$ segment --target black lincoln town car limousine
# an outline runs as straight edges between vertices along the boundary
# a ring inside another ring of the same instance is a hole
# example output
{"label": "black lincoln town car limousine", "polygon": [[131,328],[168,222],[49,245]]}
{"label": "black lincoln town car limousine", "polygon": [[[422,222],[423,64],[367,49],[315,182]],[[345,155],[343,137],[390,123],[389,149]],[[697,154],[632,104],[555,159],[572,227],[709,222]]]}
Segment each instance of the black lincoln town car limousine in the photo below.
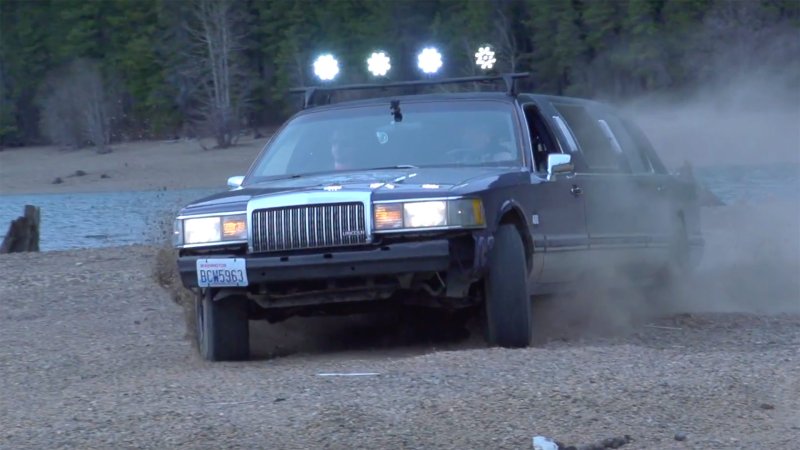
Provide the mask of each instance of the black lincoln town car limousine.
{"label": "black lincoln town car limousine", "polygon": [[535,295],[586,284],[592,274],[613,269],[633,280],[656,280],[664,274],[678,275],[696,265],[703,248],[694,178],[668,173],[643,131],[611,106],[590,100],[515,92],[514,80],[527,74],[511,74],[488,79],[505,81],[505,91],[408,94],[339,102],[313,102],[324,90],[306,91],[306,106],[272,136],[246,174],[228,179],[229,189],[184,206],[175,222],[174,241],[180,255],[177,262],[184,286],[195,291],[197,343],[203,357],[209,360],[239,360],[249,358],[249,320],[280,321],[296,315],[347,314],[391,306],[413,305],[451,311],[485,312],[488,343],[505,347],[528,347],[533,334],[531,302]]}

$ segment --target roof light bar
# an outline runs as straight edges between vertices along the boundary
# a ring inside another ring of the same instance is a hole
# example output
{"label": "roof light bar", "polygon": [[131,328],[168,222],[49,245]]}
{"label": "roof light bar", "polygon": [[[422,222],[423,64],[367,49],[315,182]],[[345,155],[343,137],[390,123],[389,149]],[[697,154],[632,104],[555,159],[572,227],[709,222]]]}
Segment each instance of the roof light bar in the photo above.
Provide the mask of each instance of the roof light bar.
{"label": "roof light bar", "polygon": [[520,73],[509,73],[497,75],[489,75],[454,78],[447,78],[435,80],[421,80],[394,82],[390,83],[358,84],[336,86],[321,86],[299,87],[290,89],[290,93],[304,93],[304,99],[303,108],[307,108],[316,105],[315,101],[320,93],[324,103],[330,102],[330,94],[337,91],[358,90],[365,90],[376,89],[381,90],[398,87],[431,86],[449,84],[481,82],[503,81],[506,87],[505,91],[506,95],[515,96],[516,92],[515,80],[520,79],[529,78],[531,73],[525,72]]}

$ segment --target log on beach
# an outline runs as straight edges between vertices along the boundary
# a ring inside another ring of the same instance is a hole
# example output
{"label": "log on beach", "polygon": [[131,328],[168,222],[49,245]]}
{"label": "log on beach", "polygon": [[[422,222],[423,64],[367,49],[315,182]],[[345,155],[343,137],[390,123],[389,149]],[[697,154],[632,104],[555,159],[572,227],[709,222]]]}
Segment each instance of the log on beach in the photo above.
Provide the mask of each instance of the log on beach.
{"label": "log on beach", "polygon": [[40,209],[32,205],[26,205],[24,209],[24,215],[12,221],[0,247],[0,254],[6,253],[25,252],[39,252],[40,222]]}

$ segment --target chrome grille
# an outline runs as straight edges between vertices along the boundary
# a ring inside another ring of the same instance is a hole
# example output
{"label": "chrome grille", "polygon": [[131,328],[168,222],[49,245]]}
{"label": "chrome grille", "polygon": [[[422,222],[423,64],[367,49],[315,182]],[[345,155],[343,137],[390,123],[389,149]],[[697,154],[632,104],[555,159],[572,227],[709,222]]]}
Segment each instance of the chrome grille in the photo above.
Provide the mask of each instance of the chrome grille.
{"label": "chrome grille", "polygon": [[325,204],[281,207],[255,210],[252,214],[252,244],[254,252],[268,252],[341,246],[359,244],[367,241],[365,213],[363,202],[351,202],[347,203]]}

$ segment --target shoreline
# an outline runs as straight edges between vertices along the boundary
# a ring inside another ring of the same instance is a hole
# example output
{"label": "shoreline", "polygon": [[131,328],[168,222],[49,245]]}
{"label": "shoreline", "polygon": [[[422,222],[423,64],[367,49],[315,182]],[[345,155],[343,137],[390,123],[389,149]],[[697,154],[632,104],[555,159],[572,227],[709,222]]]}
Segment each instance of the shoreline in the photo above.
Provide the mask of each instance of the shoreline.
{"label": "shoreline", "polygon": [[245,173],[269,138],[254,139],[247,137],[231,148],[204,150],[197,141],[188,140],[168,141],[140,141],[116,144],[108,154],[97,154],[93,148],[74,150],[63,150],[51,146],[14,148],[0,151],[0,192],[3,196],[47,194],[66,194],[173,190],[226,188],[227,177]]}
{"label": "shoreline", "polygon": [[48,191],[22,192],[18,192],[9,194],[5,193],[2,194],[3,198],[28,197],[57,195],[108,194],[155,193],[161,192],[214,190],[215,189],[221,190],[226,189],[225,186],[209,185],[201,185],[190,187],[171,187],[152,188],[135,186],[130,189],[117,189],[111,186],[107,189],[95,190],[82,190],[80,186],[63,191],[53,192]]}
{"label": "shoreline", "polygon": [[[227,178],[236,175],[244,175],[269,138],[243,137],[236,146],[226,149],[203,150],[211,144],[210,140],[137,141],[115,144],[109,154],[97,154],[93,148],[66,150],[51,146],[8,148],[0,151],[0,195],[9,196],[47,194],[73,194],[146,191],[169,191],[189,189],[227,189]],[[664,162],[670,170],[678,168],[687,158],[696,170],[715,166],[701,157],[681,158],[676,155],[665,155]],[[725,166],[751,167],[755,164],[799,164],[794,158],[788,158],[784,161],[734,158],[726,160]]]}

